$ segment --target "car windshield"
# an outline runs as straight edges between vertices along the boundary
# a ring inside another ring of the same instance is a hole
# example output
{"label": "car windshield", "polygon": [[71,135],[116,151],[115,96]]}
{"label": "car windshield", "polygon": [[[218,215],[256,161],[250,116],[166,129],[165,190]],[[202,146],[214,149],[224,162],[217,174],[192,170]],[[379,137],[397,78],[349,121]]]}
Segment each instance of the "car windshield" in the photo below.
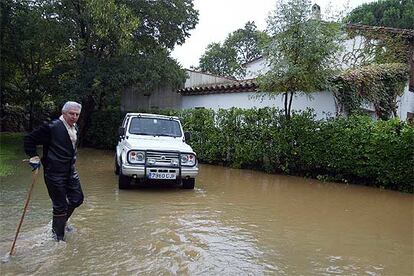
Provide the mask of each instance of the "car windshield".
{"label": "car windshield", "polygon": [[177,137],[181,137],[182,134],[179,122],[171,119],[148,118],[140,117],[133,117],[130,124],[129,131],[132,134],[141,135],[164,136]]}

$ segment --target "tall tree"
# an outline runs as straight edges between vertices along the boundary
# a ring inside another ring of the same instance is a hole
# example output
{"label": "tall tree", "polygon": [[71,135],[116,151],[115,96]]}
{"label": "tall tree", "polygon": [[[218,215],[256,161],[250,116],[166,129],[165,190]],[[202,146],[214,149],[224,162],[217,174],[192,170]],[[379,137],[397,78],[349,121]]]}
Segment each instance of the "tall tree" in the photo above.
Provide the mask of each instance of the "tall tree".
{"label": "tall tree", "polygon": [[266,33],[258,30],[254,22],[250,21],[245,24],[244,28],[236,30],[228,36],[224,43],[224,47],[232,49],[235,51],[237,63],[242,64],[249,62],[261,56],[261,49],[264,43],[267,41],[268,37]]}
{"label": "tall tree", "polygon": [[364,4],[352,10],[345,20],[350,23],[357,23],[367,25],[392,27],[397,28],[414,29],[414,0],[380,0],[375,2]]}
{"label": "tall tree", "polygon": [[[2,69],[10,69],[7,80],[2,81],[2,87],[12,87],[26,83],[31,85],[29,91],[26,86],[19,89],[18,95],[27,94],[40,101],[44,97],[52,95],[57,104],[69,99],[81,101],[83,105],[82,116],[80,124],[84,134],[87,127],[91,112],[115,103],[124,88],[130,86],[139,86],[143,92],[151,89],[161,82],[173,84],[178,84],[185,80],[185,73],[169,55],[175,44],[182,44],[198,21],[198,13],[194,8],[192,0],[179,0],[163,1],[141,0],[132,1],[126,0],[24,0],[20,1],[6,0],[8,16],[0,19],[7,23],[7,34],[2,38],[2,51],[9,45],[13,46],[7,54],[14,57],[14,59],[7,58],[7,67],[2,65]],[[29,97],[23,96],[22,102],[27,101]]]}
{"label": "tall tree", "polygon": [[199,61],[199,68],[201,71],[228,77],[241,78],[245,75],[245,71],[243,67],[244,63],[249,62],[260,56],[261,56],[261,48],[268,37],[267,37],[266,33],[258,30],[254,22],[248,21],[243,28],[239,29],[229,34],[222,45],[219,43],[213,43],[209,44],[205,52],[201,57]]}
{"label": "tall tree", "polygon": [[140,86],[143,91],[151,89],[161,81],[175,83],[183,81],[185,77],[184,73],[176,62],[169,57],[169,53],[175,44],[181,44],[189,34],[189,30],[196,26],[198,13],[194,8],[191,0],[156,1],[147,0],[131,1],[123,0],[119,1],[113,0],[104,1],[98,0],[62,0],[58,8],[58,12],[66,24],[71,35],[70,42],[74,45],[72,53],[74,57],[73,62],[67,64],[69,70],[65,70],[63,87],[76,94],[82,102],[84,107],[82,114],[81,127],[84,133],[87,128],[90,114],[93,110],[103,108],[127,86]]}
{"label": "tall tree", "polygon": [[3,12],[2,21],[2,42],[1,46],[2,60],[2,91],[2,101],[13,104],[22,104],[27,109],[29,116],[29,128],[33,128],[34,116],[34,111],[42,107],[49,98],[49,93],[50,85],[53,83],[52,72],[53,67],[59,60],[61,48],[64,44],[64,33],[57,19],[48,13],[51,7],[48,1],[40,1],[36,4],[31,1],[11,1],[7,0],[1,4]]}
{"label": "tall tree", "polygon": [[269,64],[270,70],[265,74],[259,78],[259,85],[262,91],[270,97],[280,94],[284,95],[284,107],[286,119],[289,119],[291,115],[291,106],[294,95],[298,93],[310,93],[324,89],[328,79],[335,71],[337,63],[335,57],[336,53],[340,50],[340,28],[339,24],[325,22],[313,17],[311,10],[311,5],[309,0],[290,0],[288,1],[282,1],[278,3],[274,12],[268,19],[268,31],[272,34],[272,39],[264,51],[264,55]]}
{"label": "tall tree", "polygon": [[236,56],[234,50],[223,46],[219,43],[212,43],[207,46],[206,52],[200,57],[199,64],[200,64],[198,69],[205,72],[221,76],[231,77],[235,77],[241,68],[240,64],[237,63]]}

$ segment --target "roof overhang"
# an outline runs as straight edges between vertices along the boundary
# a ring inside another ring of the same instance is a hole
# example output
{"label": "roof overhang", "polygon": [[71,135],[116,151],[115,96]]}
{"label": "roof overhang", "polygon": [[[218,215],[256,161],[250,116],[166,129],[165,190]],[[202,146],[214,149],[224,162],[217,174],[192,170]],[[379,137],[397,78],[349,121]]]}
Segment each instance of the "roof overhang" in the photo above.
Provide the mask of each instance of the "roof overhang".
{"label": "roof overhang", "polygon": [[198,95],[211,94],[228,93],[251,92],[258,92],[258,86],[255,80],[251,80],[237,81],[229,83],[217,84],[205,86],[201,86],[189,87],[177,90],[177,93],[184,95]]}

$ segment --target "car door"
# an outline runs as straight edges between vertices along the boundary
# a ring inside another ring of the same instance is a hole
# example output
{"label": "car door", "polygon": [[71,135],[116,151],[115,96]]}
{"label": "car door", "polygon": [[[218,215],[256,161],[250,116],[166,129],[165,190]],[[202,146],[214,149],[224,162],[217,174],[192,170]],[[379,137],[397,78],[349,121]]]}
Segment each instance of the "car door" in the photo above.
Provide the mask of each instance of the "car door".
{"label": "car door", "polygon": [[118,143],[116,149],[117,163],[121,166],[120,158],[123,150],[125,147],[125,138],[127,131],[127,129],[131,116],[127,114],[124,119],[122,123],[121,127],[123,127],[125,131],[124,130],[124,135],[120,135],[118,132],[119,137],[118,138]]}

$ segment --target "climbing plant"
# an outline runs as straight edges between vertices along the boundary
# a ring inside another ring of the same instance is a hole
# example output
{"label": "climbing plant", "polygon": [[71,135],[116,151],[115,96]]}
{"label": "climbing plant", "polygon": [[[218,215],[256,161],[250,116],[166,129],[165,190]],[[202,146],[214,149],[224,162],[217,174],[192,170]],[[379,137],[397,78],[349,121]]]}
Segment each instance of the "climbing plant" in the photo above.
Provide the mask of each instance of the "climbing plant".
{"label": "climbing plant", "polygon": [[382,119],[388,119],[393,116],[396,117],[397,103],[397,96],[402,95],[405,86],[408,80],[408,66],[404,63],[386,63],[382,64],[374,64],[347,70],[342,73],[331,80],[331,84],[332,90],[337,101],[339,113],[346,114],[358,113],[362,111],[363,104],[368,103],[372,103],[375,109],[376,115]]}
{"label": "climbing plant", "polygon": [[353,66],[366,65],[373,62],[378,63],[408,63],[412,54],[410,47],[410,42],[414,37],[414,32],[410,30],[388,29],[381,27],[375,27],[352,25],[347,25],[347,31],[349,38],[362,37],[363,44],[354,46],[351,52],[346,53],[343,58],[343,61]]}

